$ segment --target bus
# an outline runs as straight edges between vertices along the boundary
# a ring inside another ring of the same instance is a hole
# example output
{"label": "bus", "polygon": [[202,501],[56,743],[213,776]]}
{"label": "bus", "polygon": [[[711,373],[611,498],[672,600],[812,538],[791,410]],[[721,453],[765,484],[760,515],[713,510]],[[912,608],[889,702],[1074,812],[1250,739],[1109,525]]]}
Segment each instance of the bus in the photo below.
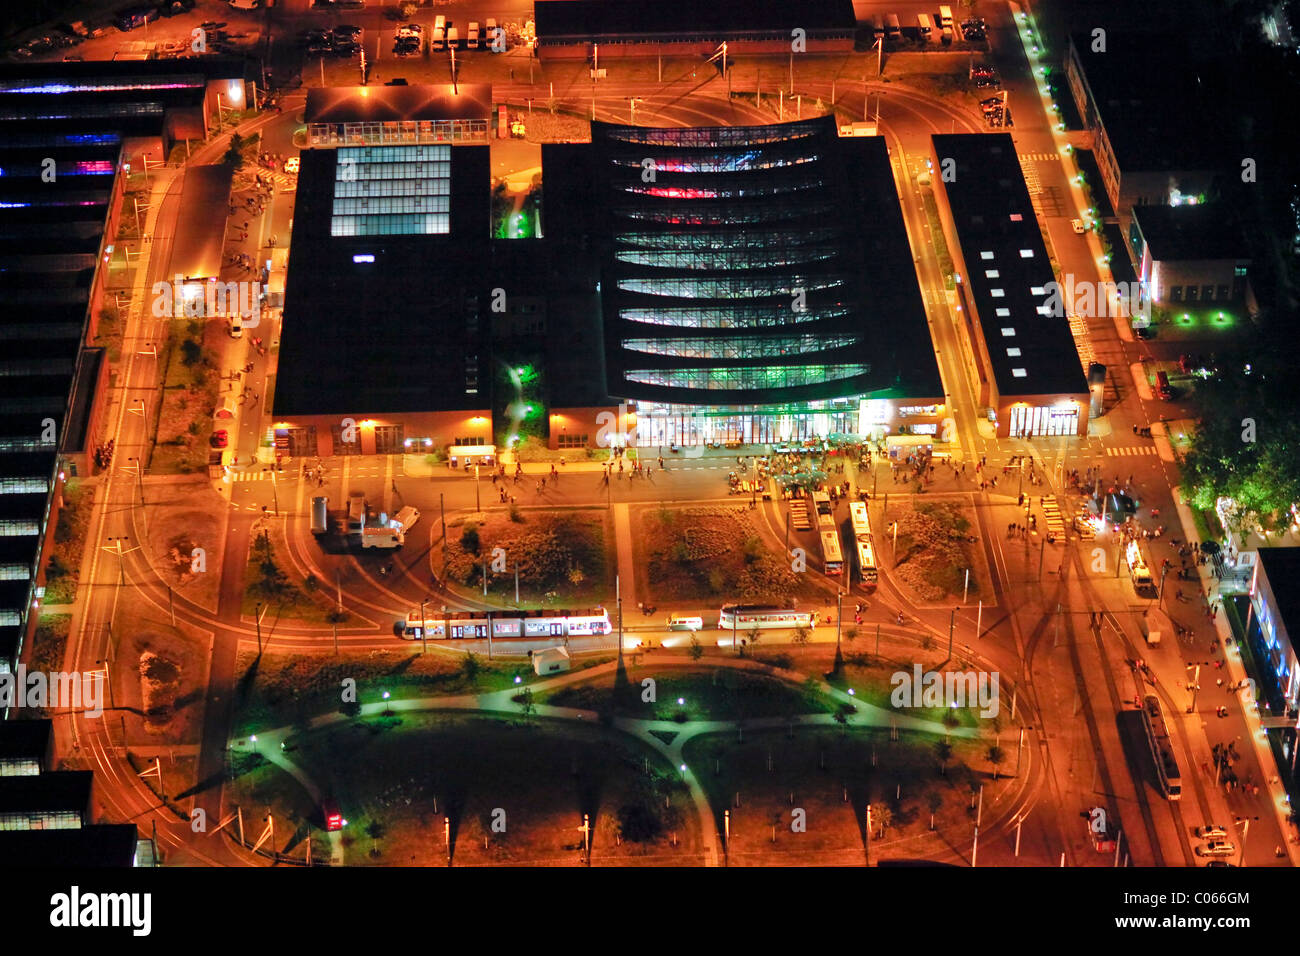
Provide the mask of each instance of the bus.
{"label": "bus", "polygon": [[577,611],[544,609],[540,610],[466,611],[450,612],[421,621],[419,611],[410,612],[404,621],[397,622],[397,628],[404,639],[467,639],[502,638],[552,638],[557,637],[603,635],[612,632],[606,608],[596,607]]}
{"label": "bus", "polygon": [[756,627],[762,629],[812,627],[817,623],[817,613],[770,605],[729,605],[721,607],[718,626],[722,630],[749,630]]}
{"label": "bus", "polygon": [[835,524],[829,494],[824,491],[813,491],[806,497],[809,522],[818,530],[834,530]]}
{"label": "bus", "polygon": [[843,555],[838,531],[833,530],[822,530],[820,534],[824,571],[828,575],[840,575],[843,571]]}
{"label": "bus", "polygon": [[1168,800],[1179,800],[1181,796],[1181,780],[1178,766],[1174,753],[1173,742],[1168,730],[1158,698],[1154,695],[1147,695],[1143,701],[1142,718],[1144,729],[1162,789]]}
{"label": "bus", "polygon": [[850,515],[853,534],[856,539],[871,538],[871,529],[867,505],[861,501],[850,502]]}
{"label": "bus", "polygon": [[874,589],[878,582],[878,576],[873,545],[869,540],[863,540],[859,539],[856,544],[860,578],[862,585],[868,589]]}

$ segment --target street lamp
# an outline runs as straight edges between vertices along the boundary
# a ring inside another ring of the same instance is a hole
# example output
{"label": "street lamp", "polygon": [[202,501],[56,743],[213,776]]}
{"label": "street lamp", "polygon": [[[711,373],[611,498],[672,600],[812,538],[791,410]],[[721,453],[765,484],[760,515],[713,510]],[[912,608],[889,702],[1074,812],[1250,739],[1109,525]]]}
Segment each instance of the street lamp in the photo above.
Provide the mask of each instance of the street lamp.
{"label": "street lamp", "polygon": [[422,646],[422,653],[427,653],[427,630],[425,609],[426,599],[422,599],[420,603],[421,614],[420,623]]}
{"label": "street lamp", "polygon": [[382,692],[382,698],[385,703],[385,708],[384,715],[387,716],[391,714],[391,709],[388,704],[391,695],[389,691],[386,690]]}

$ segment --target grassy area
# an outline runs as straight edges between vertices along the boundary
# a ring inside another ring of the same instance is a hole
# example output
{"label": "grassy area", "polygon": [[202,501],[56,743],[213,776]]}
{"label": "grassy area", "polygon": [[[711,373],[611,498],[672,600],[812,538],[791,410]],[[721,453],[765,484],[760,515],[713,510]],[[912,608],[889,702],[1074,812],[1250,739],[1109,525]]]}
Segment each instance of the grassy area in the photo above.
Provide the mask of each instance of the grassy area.
{"label": "grassy area", "polygon": [[946,289],[951,290],[955,289],[954,275],[955,267],[946,243],[945,236],[932,190],[922,186],[921,191],[923,203],[930,226],[930,236],[944,280]]}
{"label": "grassy area", "polygon": [[[537,703],[586,709],[641,719],[674,720],[738,720],[833,712],[835,706],[819,692],[790,684],[777,678],[726,668],[712,668],[697,670],[675,668],[659,672],[639,668],[630,676],[631,684],[626,688],[617,688],[612,674],[584,684],[568,686],[538,695]],[[652,690],[643,683],[648,679],[653,680],[653,700],[648,700]]]}
{"label": "grassy area", "polygon": [[[966,586],[966,569],[977,568],[968,539],[973,522],[962,503],[944,500],[926,501],[913,499],[912,510],[895,513],[898,524],[897,538],[893,540],[894,577],[925,601],[938,601],[963,592]],[[972,573],[969,582],[969,595],[978,597],[980,574]]]}
{"label": "grassy area", "polygon": [[[597,865],[697,863],[699,829],[678,774],[637,743],[594,727],[547,721],[524,722],[465,715],[420,714],[352,722],[294,737],[286,755],[338,803],[348,823],[343,840],[344,862],[353,865],[446,865],[449,856],[442,821],[449,820],[452,860],[459,865],[579,865],[583,838],[578,829],[586,813],[592,828],[592,858]],[[305,838],[310,826],[320,827],[319,811],[299,784],[279,769],[244,758],[228,791],[229,801],[247,807],[270,807],[278,817],[287,818],[294,843]]]}
{"label": "grassy area", "polygon": [[[360,658],[338,657],[321,654],[265,654],[259,659],[253,650],[241,652],[236,664],[238,695],[234,735],[302,722],[314,716],[344,709],[341,690],[347,680],[355,681],[357,702],[364,703],[380,700],[385,690],[393,700],[485,693],[528,684],[537,678],[527,662],[493,662],[477,656],[452,656],[440,653],[422,654],[417,641],[410,652],[371,652]],[[608,658],[584,657],[574,660],[573,667],[577,670],[602,664]]]}
{"label": "grassy area", "polygon": [[71,604],[75,599],[93,505],[93,491],[80,481],[70,478],[63,487],[63,504],[60,510],[54,536],[54,547],[46,568],[46,589],[44,601],[46,605]]}
{"label": "grassy area", "polygon": [[[708,735],[689,741],[683,757],[696,771],[722,828],[722,809],[730,809],[730,862],[745,865],[792,865],[804,862],[861,864],[864,858],[862,824],[867,803],[872,804],[872,859],[946,857],[948,844],[927,837],[932,813],[936,829],[959,828],[967,837],[974,817],[970,797],[981,782],[990,783],[978,743],[953,737],[942,774],[940,768],[939,739],[910,733],[891,743],[888,730],[866,732],[852,730],[848,730],[803,728],[792,735],[775,729],[745,735],[743,744],[733,735]],[[803,810],[806,832],[793,832],[794,810]],[[986,791],[984,810],[988,811],[992,794]]]}
{"label": "grassy area", "polygon": [[325,625],[334,622],[342,624],[348,619],[347,612],[337,615],[335,602],[320,588],[290,576],[277,555],[277,549],[286,547],[282,530],[272,531],[264,527],[257,530],[244,573],[244,588],[241,600],[241,614],[256,616],[262,608],[266,608],[262,623],[267,628],[282,620]]}
{"label": "grassy area", "polygon": [[[828,676],[828,683],[846,690],[852,687],[855,697],[865,702],[887,710],[894,710],[890,697],[895,685],[890,681],[893,675],[901,672],[911,675],[913,671],[913,661],[883,657],[879,659],[867,654],[845,654],[845,665],[839,674]],[[999,712],[999,718],[981,719],[978,707],[953,708],[937,707],[915,707],[899,711],[910,717],[942,723],[954,729],[982,727],[990,731],[1006,722],[1006,716]],[[965,670],[965,665],[958,664],[948,667],[941,667],[943,654],[922,650],[915,656],[922,664],[924,672],[934,671]]]}
{"label": "grassy area", "polygon": [[70,629],[71,615],[66,613],[52,613],[41,610],[34,635],[33,646],[27,665],[29,672],[49,672],[63,669],[64,661]]}
{"label": "grassy area", "polygon": [[[538,512],[512,508],[508,511],[485,513],[484,520],[449,524],[449,540],[443,572],[452,581],[481,592],[486,558],[489,594],[504,603],[513,603],[515,575],[517,570],[521,604],[545,603],[574,607],[597,604],[613,590],[612,528],[605,510]],[[483,493],[490,498],[494,491],[489,487]]]}
{"label": "grassy area", "polygon": [[210,449],[209,438],[213,430],[212,415],[217,403],[220,384],[215,359],[215,338],[222,333],[220,320],[177,319],[170,322],[168,339],[159,356],[162,386],[161,399],[154,411],[156,417],[154,441],[148,468],[155,473],[192,473],[206,468]]}
{"label": "grassy area", "polygon": [[653,596],[649,603],[696,602],[718,603],[723,600],[784,601],[806,592],[806,581],[792,571],[789,562],[770,552],[763,543],[747,507],[722,506],[675,508],[659,506],[638,509],[633,515],[633,533],[639,593]]}

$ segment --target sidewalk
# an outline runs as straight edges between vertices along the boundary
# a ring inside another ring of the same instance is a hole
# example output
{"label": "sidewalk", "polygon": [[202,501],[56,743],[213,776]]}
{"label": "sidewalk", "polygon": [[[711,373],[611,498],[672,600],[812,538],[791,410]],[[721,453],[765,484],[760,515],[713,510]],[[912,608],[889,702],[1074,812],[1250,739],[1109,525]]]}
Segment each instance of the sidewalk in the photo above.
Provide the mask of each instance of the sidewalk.
{"label": "sidewalk", "polygon": [[[1246,724],[1264,778],[1260,784],[1262,791],[1268,795],[1280,829],[1285,838],[1284,846],[1292,866],[1300,866],[1300,846],[1297,842],[1296,827],[1288,821],[1290,802],[1265,731],[1261,725],[1258,705],[1243,707]],[[1233,683],[1247,679],[1248,675],[1226,613],[1214,616],[1213,625],[1224,654],[1224,667],[1225,681]],[[1201,542],[1190,510],[1176,494],[1174,502],[1187,543]],[[1197,565],[1203,594],[1213,597],[1218,584],[1211,579],[1210,565]],[[1181,686],[1187,681],[1184,677],[1174,682],[1176,686]],[[1239,695],[1233,699],[1234,706],[1241,704]]]}

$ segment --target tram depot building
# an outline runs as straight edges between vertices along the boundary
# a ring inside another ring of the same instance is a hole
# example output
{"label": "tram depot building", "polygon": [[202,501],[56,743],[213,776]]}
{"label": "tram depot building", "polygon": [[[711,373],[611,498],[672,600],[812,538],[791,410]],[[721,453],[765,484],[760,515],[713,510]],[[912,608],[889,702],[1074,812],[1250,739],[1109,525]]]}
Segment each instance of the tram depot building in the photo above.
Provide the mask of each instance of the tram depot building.
{"label": "tram depot building", "polygon": [[[317,140],[327,145],[303,151],[286,290],[279,373],[272,405],[277,448],[291,457],[394,453],[455,445],[493,445],[517,435],[535,435],[552,448],[584,449],[617,443],[648,446],[799,441],[837,436],[940,435],[948,412],[885,142],[879,137],[841,138],[831,117],[752,127],[662,129],[593,123],[593,142],[542,146],[543,199],[534,238],[494,238],[491,138],[400,135],[402,116],[387,119],[355,95],[366,133]],[[1041,339],[1068,372],[1078,372],[1077,353],[1067,333]],[[1087,396],[1081,373],[1061,375],[1068,399],[1083,395],[1077,428],[1086,428]],[[477,88],[464,96],[467,115],[481,117],[491,94]],[[348,96],[335,94],[330,121],[348,124]],[[455,115],[455,97],[433,93],[443,120]]]}

